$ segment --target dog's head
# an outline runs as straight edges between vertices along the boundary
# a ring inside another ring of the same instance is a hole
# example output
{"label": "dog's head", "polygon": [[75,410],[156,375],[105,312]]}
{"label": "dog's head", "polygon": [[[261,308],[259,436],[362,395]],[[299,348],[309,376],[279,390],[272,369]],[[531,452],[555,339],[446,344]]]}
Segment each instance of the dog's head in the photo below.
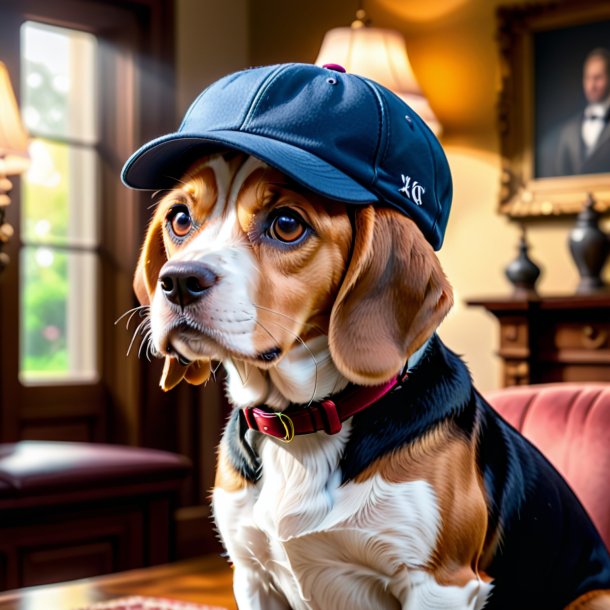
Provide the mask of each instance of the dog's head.
{"label": "dog's head", "polygon": [[150,225],[135,274],[134,288],[141,303],[150,305],[152,340],[155,350],[166,358],[162,387],[168,389],[183,379],[197,384],[208,378],[211,360],[244,362],[263,371],[276,367],[296,349],[326,337],[332,362],[344,377],[357,384],[378,384],[397,374],[407,358],[430,336],[452,305],[451,290],[432,248],[412,220],[393,209],[370,205],[350,206],[307,191],[283,174],[252,157],[228,152],[196,161],[174,188],[161,197]]}
{"label": "dog's head", "polygon": [[167,359],[162,384],[167,389],[184,377],[195,384],[208,378],[211,360],[221,360],[253,388],[255,379],[273,387],[257,392],[267,400],[276,391],[289,401],[315,399],[341,389],[346,383],[375,384],[391,379],[438,325],[452,304],[451,291],[432,248],[441,247],[451,202],[451,175],[441,146],[422,120],[394,94],[374,82],[342,72],[340,67],[287,64],[242,71],[219,80],[201,94],[188,111],[178,131],[144,145],[126,162],[122,180],[133,188],[161,189],[164,194],[153,217],[136,273],[135,288],[141,303],[150,304],[151,337],[155,350]]}

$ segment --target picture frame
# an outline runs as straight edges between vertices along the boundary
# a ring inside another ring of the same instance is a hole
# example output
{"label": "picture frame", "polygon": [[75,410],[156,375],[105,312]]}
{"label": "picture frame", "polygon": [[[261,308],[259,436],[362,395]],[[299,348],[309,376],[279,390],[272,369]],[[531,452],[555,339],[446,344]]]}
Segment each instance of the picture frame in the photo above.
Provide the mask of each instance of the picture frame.
{"label": "picture frame", "polygon": [[562,216],[581,212],[589,195],[593,197],[599,212],[610,210],[610,152],[593,172],[563,169],[557,160],[563,124],[583,111],[587,101],[583,89],[583,66],[588,53],[598,47],[610,48],[610,3],[596,0],[564,0],[559,1],[499,7],[497,13],[497,39],[500,63],[500,88],[498,104],[498,124],[501,158],[501,179],[499,197],[499,212],[513,218]]}

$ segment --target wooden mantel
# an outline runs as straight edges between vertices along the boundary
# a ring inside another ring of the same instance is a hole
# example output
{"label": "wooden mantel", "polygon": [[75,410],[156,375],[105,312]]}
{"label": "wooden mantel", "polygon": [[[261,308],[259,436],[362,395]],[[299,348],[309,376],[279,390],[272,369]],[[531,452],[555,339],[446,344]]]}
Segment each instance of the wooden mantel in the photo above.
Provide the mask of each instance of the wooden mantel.
{"label": "wooden mantel", "polygon": [[502,385],[506,386],[563,381],[610,381],[610,291],[592,294],[560,295],[554,296],[527,294],[504,297],[472,298],[466,300],[468,306],[483,307],[498,319],[500,327],[500,345],[498,354],[502,360]]}

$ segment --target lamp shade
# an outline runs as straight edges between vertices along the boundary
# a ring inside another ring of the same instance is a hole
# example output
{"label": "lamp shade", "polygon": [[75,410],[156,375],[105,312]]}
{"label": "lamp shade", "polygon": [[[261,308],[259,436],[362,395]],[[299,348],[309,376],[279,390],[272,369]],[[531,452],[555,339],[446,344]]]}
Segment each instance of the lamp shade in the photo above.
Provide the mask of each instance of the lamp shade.
{"label": "lamp shade", "polygon": [[379,83],[395,93],[417,112],[437,136],[442,128],[421,90],[411,67],[403,37],[398,31],[366,26],[356,27],[352,26],[330,29],[325,35],[316,62],[320,66],[333,63],[342,65],[348,72],[369,78]]}
{"label": "lamp shade", "polygon": [[28,137],[22,123],[18,107],[7,69],[4,63],[0,62],[0,174],[7,175],[19,174],[26,170],[29,164],[28,149]]}

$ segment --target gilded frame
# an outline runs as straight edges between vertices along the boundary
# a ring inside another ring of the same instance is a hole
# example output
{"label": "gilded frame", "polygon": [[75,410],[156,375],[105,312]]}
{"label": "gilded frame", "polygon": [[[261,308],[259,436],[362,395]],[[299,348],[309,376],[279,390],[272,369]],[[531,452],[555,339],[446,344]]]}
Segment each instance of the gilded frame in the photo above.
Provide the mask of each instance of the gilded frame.
{"label": "gilded frame", "polygon": [[[497,39],[500,56],[500,89],[498,107],[498,123],[502,163],[499,199],[499,212],[514,218],[559,216],[578,213],[591,193],[596,201],[596,208],[602,212],[610,210],[610,160],[608,173],[540,177],[536,175],[536,167],[539,141],[535,139],[535,125],[536,107],[534,73],[536,47],[540,49],[540,33],[551,32],[558,34],[576,32],[579,27],[583,33],[589,24],[597,24],[610,32],[610,3],[596,0],[565,0],[560,1],[499,7],[497,15],[498,19]],[[537,35],[538,47],[534,44]]]}

